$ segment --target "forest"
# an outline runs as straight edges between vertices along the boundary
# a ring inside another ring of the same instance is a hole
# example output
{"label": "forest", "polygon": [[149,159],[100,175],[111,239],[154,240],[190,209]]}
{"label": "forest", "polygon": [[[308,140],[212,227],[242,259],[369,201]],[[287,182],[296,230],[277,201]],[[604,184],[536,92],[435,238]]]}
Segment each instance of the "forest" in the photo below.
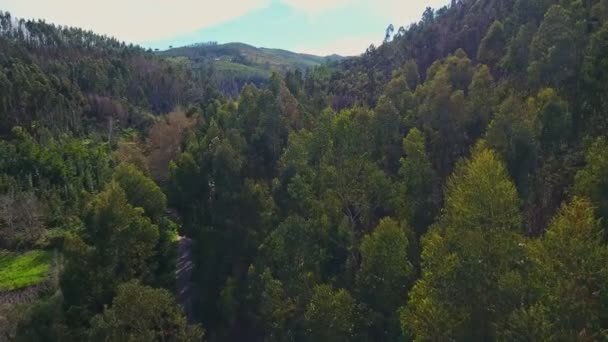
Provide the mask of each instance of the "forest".
{"label": "forest", "polygon": [[[265,83],[226,86],[226,77],[210,65],[167,56],[88,31],[31,20],[16,19],[9,12],[0,12],[0,341],[603,341],[608,335],[608,0],[452,0],[450,5],[435,10],[428,8],[417,23],[387,31],[387,39],[359,56],[312,67],[274,72]],[[192,287],[185,306],[175,283],[181,238],[191,239]]]}

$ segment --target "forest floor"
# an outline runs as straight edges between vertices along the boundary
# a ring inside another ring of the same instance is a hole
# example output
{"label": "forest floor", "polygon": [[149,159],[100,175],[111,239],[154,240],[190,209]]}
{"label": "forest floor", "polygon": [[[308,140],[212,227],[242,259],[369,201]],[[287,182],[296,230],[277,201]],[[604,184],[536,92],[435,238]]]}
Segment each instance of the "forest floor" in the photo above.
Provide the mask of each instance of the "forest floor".
{"label": "forest floor", "polygon": [[187,317],[189,322],[193,322],[193,288],[191,279],[194,265],[192,259],[192,239],[182,236],[178,236],[178,255],[176,269],[176,282],[178,302],[182,307]]}

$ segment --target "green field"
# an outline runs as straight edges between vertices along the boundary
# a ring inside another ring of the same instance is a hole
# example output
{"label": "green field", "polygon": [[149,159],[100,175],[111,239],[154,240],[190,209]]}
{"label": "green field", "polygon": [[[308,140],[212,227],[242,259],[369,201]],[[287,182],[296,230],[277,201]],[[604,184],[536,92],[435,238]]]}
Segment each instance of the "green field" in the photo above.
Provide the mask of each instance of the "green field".
{"label": "green field", "polygon": [[52,258],[52,253],[48,251],[30,251],[23,254],[11,253],[4,251],[0,251],[0,291],[13,290],[23,288],[37,284],[45,280],[47,276],[50,262]]}
{"label": "green field", "polygon": [[270,75],[270,71],[263,69],[259,67],[254,67],[227,61],[214,61],[213,64],[223,77],[232,77],[239,76],[247,78],[268,78]]}

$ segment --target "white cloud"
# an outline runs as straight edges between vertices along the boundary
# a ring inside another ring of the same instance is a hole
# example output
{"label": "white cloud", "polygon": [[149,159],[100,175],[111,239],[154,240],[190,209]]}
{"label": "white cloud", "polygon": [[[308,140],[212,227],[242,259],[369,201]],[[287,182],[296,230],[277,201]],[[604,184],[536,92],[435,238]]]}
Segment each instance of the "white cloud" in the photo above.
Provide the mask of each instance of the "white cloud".
{"label": "white cloud", "polygon": [[321,13],[325,11],[337,8],[343,7],[354,1],[350,0],[282,0],[282,2],[293,8],[303,10],[308,13],[313,15]]}
{"label": "white cloud", "polygon": [[363,36],[347,37],[331,43],[320,46],[308,48],[295,48],[294,51],[302,53],[306,53],[321,56],[327,56],[333,54],[338,54],[344,56],[356,56],[364,53],[369,46],[373,43],[377,46],[382,42],[378,39],[378,35],[361,35]]}
{"label": "white cloud", "polygon": [[379,15],[388,19],[397,28],[400,26],[405,26],[411,23],[419,21],[425,9],[429,7],[437,9],[449,4],[451,0],[419,0],[415,1],[409,0],[376,0],[378,1],[371,2],[365,1],[366,4],[371,11]]}
{"label": "white cloud", "polygon": [[159,40],[173,37],[177,35],[191,32],[239,17],[253,10],[270,5],[270,0],[235,0],[223,1],[201,0],[106,0],[102,1],[82,0],[2,0],[2,10],[10,11],[13,15],[22,18],[41,18],[54,23],[90,29],[96,32],[113,36],[129,42],[141,43],[146,41]]}

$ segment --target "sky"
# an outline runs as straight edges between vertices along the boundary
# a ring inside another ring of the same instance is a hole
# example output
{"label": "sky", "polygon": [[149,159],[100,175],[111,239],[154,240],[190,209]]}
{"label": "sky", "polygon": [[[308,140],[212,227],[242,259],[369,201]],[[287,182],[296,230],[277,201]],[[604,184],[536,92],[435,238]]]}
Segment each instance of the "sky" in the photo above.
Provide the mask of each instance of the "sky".
{"label": "sky", "polygon": [[200,42],[215,41],[220,43],[241,42],[260,47],[279,48],[297,52],[321,55],[338,54],[348,56],[361,54],[371,44],[380,44],[384,37],[385,30],[390,23],[397,28],[418,21],[426,7],[438,8],[447,4],[450,0],[223,0],[219,1],[201,0],[0,0],[0,10],[9,11],[14,17],[44,19],[48,22],[87,29],[146,47],[164,49]]}

